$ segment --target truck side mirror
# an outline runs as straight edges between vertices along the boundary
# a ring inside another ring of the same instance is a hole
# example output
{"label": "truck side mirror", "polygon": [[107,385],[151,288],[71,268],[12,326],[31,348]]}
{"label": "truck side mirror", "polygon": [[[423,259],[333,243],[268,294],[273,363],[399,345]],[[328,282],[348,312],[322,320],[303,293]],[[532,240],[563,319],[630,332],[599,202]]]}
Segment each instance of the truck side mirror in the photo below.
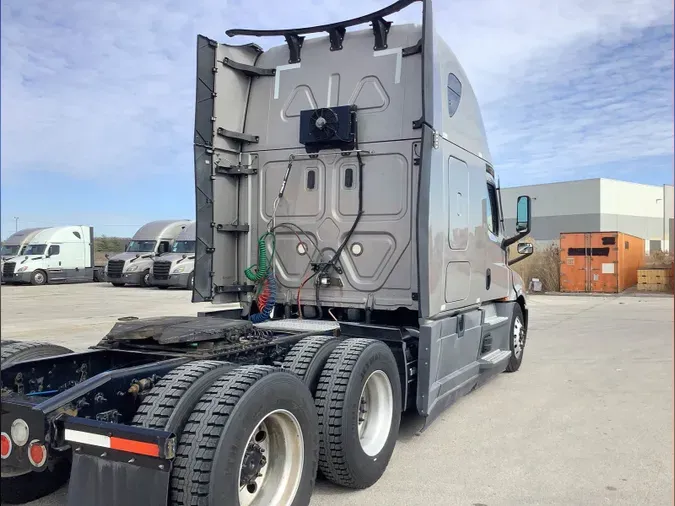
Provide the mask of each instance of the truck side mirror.
{"label": "truck side mirror", "polygon": [[531,226],[531,200],[529,196],[520,196],[517,201],[516,226],[516,232],[520,234],[524,232],[529,233]]}
{"label": "truck side mirror", "polygon": [[103,256],[107,259],[109,259],[109,254],[107,253]]}
{"label": "truck side mirror", "polygon": [[518,243],[517,248],[517,250],[518,254],[523,255],[531,255],[533,252],[533,244],[531,243]]}

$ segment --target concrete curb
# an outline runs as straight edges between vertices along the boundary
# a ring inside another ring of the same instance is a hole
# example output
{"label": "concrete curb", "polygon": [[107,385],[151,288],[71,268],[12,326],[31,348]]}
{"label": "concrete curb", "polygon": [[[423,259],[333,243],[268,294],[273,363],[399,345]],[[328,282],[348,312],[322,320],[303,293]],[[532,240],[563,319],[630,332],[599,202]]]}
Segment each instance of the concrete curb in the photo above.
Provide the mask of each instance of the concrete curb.
{"label": "concrete curb", "polygon": [[630,297],[637,298],[641,297],[654,298],[675,298],[675,294],[662,292],[644,292],[630,291],[632,292],[614,293],[595,293],[587,292],[589,293],[545,292],[527,292],[527,296],[535,296],[542,295],[551,296],[592,297],[608,297],[615,298]]}

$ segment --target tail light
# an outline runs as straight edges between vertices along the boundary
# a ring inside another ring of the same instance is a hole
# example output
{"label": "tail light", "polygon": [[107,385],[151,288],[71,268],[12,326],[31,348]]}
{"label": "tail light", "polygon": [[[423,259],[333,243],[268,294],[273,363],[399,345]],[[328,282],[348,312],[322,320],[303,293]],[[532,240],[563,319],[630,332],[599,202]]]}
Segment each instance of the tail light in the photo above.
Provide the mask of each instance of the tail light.
{"label": "tail light", "polygon": [[0,435],[0,458],[5,459],[10,455],[12,448],[12,443],[10,438],[7,433],[3,432]]}
{"label": "tail light", "polygon": [[37,440],[33,440],[30,444],[28,450],[28,454],[29,460],[34,467],[40,467],[44,465],[47,459],[47,451],[46,447]]}
{"label": "tail light", "polygon": [[12,423],[10,432],[13,442],[18,446],[24,446],[28,442],[29,434],[29,428],[26,422],[23,419],[19,418]]}

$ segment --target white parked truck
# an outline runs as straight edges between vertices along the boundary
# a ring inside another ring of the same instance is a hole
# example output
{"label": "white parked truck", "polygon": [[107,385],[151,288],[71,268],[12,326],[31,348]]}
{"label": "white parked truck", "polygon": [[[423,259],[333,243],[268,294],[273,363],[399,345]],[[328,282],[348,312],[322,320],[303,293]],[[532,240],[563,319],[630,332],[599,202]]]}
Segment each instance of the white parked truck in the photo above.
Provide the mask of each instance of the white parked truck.
{"label": "white parked truck", "polygon": [[176,287],[185,288],[191,290],[194,283],[194,269],[196,234],[196,222],[191,222],[181,233],[176,239],[170,252],[154,258],[150,273],[150,284],[161,289],[165,289],[171,287]]}
{"label": "white parked truck", "polygon": [[77,225],[46,228],[38,231],[25,246],[20,255],[12,258],[3,264],[3,281],[8,284],[25,284],[42,285],[50,283],[67,283],[95,281],[99,278],[99,269],[94,262],[94,229],[90,226]]}
{"label": "white parked truck", "polygon": [[108,258],[105,274],[106,278],[113,286],[138,285],[145,287],[150,286],[150,272],[154,258],[170,252],[179,234],[192,222],[185,220],[161,220],[150,222],[139,228],[123,252]]}
{"label": "white parked truck", "polygon": [[[194,146],[197,225],[193,301],[209,301],[221,307],[196,315],[120,320],[94,348],[79,354],[46,342],[12,343],[2,346],[2,488],[31,499],[60,485],[70,476],[67,505],[126,506],[308,506],[317,476],[347,488],[362,489],[375,485],[386,470],[397,443],[401,416],[409,410],[425,418],[425,427],[454,402],[501,373],[518,371],[524,358],[529,316],[522,279],[509,267],[532,252],[532,244],[520,243],[513,257],[507,248],[530,232],[530,197],[518,196],[515,231],[503,229],[501,199],[477,101],[467,76],[434,25],[434,7],[444,3],[437,0],[401,0],[374,13],[321,26],[274,30],[229,30],[226,34],[280,38],[281,44],[265,50],[253,44],[230,45],[198,36]],[[387,17],[415,2],[422,6],[423,23],[394,25]],[[501,434],[475,434],[476,452],[499,443]],[[500,417],[503,403],[485,407],[483,417]],[[459,504],[461,498],[446,496],[443,504]],[[423,488],[425,483],[414,480],[405,486]]]}
{"label": "white parked truck", "polygon": [[[30,241],[39,231],[44,230],[45,226],[40,228],[29,228],[20,230],[16,232],[9,237],[2,243],[1,250],[0,274],[4,268],[4,263],[16,256],[21,255]],[[1,280],[4,284],[4,275]]]}

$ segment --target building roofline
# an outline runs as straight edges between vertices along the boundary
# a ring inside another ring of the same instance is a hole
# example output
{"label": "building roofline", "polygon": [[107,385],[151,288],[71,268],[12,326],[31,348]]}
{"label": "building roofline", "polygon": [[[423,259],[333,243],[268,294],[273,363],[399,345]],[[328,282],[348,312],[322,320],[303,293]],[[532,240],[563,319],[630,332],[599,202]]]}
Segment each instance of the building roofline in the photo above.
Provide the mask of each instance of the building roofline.
{"label": "building roofline", "polygon": [[546,186],[588,182],[599,181],[609,181],[626,184],[645,186],[655,188],[662,188],[666,186],[673,187],[673,184],[664,183],[660,185],[656,185],[643,183],[639,183],[617,179],[600,177],[598,178],[593,178],[579,179],[564,181],[555,181],[547,183],[526,184],[522,185],[503,187],[502,190],[507,190],[528,187]]}

